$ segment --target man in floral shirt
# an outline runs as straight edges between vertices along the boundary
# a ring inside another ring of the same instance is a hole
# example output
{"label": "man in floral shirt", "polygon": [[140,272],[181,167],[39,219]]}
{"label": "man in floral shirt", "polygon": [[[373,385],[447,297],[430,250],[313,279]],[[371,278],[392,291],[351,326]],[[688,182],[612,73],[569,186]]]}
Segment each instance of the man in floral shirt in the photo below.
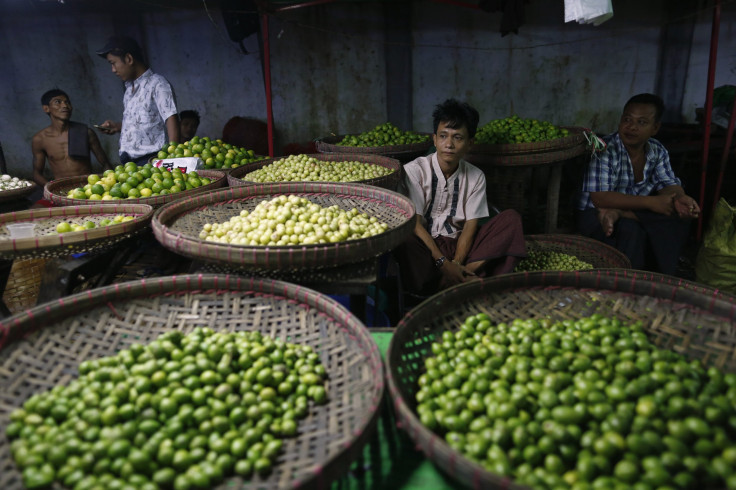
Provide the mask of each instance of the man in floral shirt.
{"label": "man in floral shirt", "polygon": [[107,134],[120,133],[119,153],[121,163],[132,161],[140,164],[145,163],[153,156],[168,142],[180,142],[180,129],[175,100],[172,88],[168,81],[162,76],[153,72],[144,61],[141,49],[135,40],[124,36],[112,36],[101,50],[96,53],[109,61],[112,72],[124,81],[125,85],[123,118],[121,123],[107,120],[98,127]]}

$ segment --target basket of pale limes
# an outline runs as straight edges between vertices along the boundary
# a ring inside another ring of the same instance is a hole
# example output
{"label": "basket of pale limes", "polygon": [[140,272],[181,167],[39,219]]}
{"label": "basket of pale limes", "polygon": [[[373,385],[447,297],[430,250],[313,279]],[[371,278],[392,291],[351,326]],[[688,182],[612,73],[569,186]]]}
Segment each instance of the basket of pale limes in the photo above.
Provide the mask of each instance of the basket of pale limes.
{"label": "basket of pale limes", "polygon": [[404,163],[426,154],[433,144],[430,134],[411,131],[404,131],[390,123],[383,123],[371,130],[355,134],[333,135],[321,138],[316,141],[317,150],[322,153],[353,153],[376,154],[395,158]]}
{"label": "basket of pale limes", "polygon": [[323,153],[319,154],[301,154],[265,160],[245,165],[231,171],[228,175],[228,183],[232,187],[258,183],[300,181],[323,182],[353,182],[396,190],[401,176],[401,165],[398,160],[380,155],[341,153]]}
{"label": "basket of pale limes", "polygon": [[71,177],[51,181],[44,187],[44,197],[57,205],[63,206],[88,204],[97,201],[113,201],[124,200],[128,203],[147,204],[156,207],[180,198],[218,188],[227,183],[225,172],[210,170],[184,172],[178,168],[170,170],[159,168],[150,163],[140,166],[130,162],[106,171],[102,174],[91,174],[87,176]]}
{"label": "basket of pale limes", "polygon": [[154,235],[163,246],[179,254],[206,262],[259,272],[284,273],[291,271],[310,273],[317,270],[359,263],[374,259],[403,242],[411,232],[415,211],[411,200],[396,192],[377,187],[353,183],[281,182],[234,187],[210,193],[200,194],[165,205],[156,212],[152,224]]}
{"label": "basket of pale limes", "polygon": [[195,136],[190,140],[179,144],[171,143],[164,146],[158,153],[156,159],[163,159],[193,157],[200,158],[204,169],[220,169],[225,171],[266,158],[257,154],[252,150],[226,143],[219,139]]}
{"label": "basket of pale limes", "polygon": [[388,384],[399,423],[431,460],[464,487],[477,489],[514,488],[736,488],[736,298],[712,288],[670,276],[623,269],[600,269],[588,271],[546,271],[501,275],[455,286],[425,300],[404,317],[393,334],[387,356]]}

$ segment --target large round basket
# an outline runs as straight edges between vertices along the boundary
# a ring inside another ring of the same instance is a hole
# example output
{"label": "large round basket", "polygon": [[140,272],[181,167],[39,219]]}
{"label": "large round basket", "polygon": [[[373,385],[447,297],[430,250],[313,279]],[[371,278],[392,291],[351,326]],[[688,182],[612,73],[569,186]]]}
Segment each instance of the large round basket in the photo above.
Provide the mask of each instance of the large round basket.
{"label": "large round basket", "polygon": [[397,145],[392,145],[372,147],[355,147],[340,145],[337,144],[347,135],[327,136],[316,140],[316,146],[318,151],[322,153],[346,153],[369,154],[377,154],[397,159],[402,163],[406,163],[418,157],[426,154],[433,145],[431,134],[425,133],[429,138],[426,142]]}
{"label": "large round basket", "polygon": [[[382,187],[391,190],[396,190],[398,186],[401,176],[402,167],[399,161],[395,159],[379,155],[344,153],[325,153],[323,154],[310,154],[306,156],[322,161],[329,162],[356,161],[376,165],[390,169],[392,172],[385,176],[353,182],[357,183]],[[245,176],[249,173],[283,159],[283,157],[264,160],[244,165],[232,170],[228,174],[228,182],[230,187],[256,184],[256,182],[245,180]]]}
{"label": "large round basket", "polygon": [[536,142],[508,144],[485,144],[481,143],[475,144],[471,147],[465,157],[466,160],[474,164],[483,165],[495,165],[524,166],[548,163],[572,158],[583,153],[587,146],[587,140],[584,134],[584,128],[576,127],[565,127],[569,132],[568,136],[551,140]]}
{"label": "large round basket", "polygon": [[17,200],[25,198],[33,193],[37,189],[38,185],[32,181],[28,181],[32,184],[23,188],[0,191],[0,203],[5,202]]}
{"label": "large round basket", "polygon": [[613,247],[594,239],[579,235],[565,234],[541,234],[537,235],[528,235],[524,237],[528,251],[547,252],[555,252],[573,256],[584,262],[589,263],[594,269],[607,268],[631,268],[631,263],[627,256]]}
{"label": "large round basket", "polygon": [[[341,266],[365,261],[372,257],[376,257],[402,243],[412,232],[414,213],[414,206],[408,198],[398,193],[377,187],[358,184],[291,182],[236,187],[206,194],[200,194],[165,205],[155,213],[152,224],[155,237],[165,247],[179,254],[205,261],[259,271],[300,271]],[[202,240],[198,236],[205,223],[225,222],[243,210],[251,211],[261,202],[279,195],[299,195],[323,207],[335,205],[347,210],[354,208],[387,224],[388,231],[372,237],[336,243],[286,246],[241,246]]]}
{"label": "large round basket", "polygon": [[[279,489],[284,488],[326,488],[349,467],[374,429],[384,388],[383,369],[379,350],[362,323],[341,305],[330,298],[303,287],[280,281],[247,279],[242,277],[210,275],[184,275],[122,283],[63,298],[0,321],[0,426],[7,427],[10,412],[21,406],[28,397],[76,378],[78,365],[84,360],[112,356],[134,343],[145,344],[173,329],[187,334],[197,327],[208,327],[217,331],[255,331],[288,342],[312,346],[327,371],[328,403],[310,407],[307,417],[299,421],[297,437],[287,438],[269,476],[244,481],[237,477],[226,480],[219,488]],[[0,488],[11,490],[22,488],[20,475],[11,457],[7,437],[0,437]]]}
{"label": "large round basket", "polygon": [[431,460],[465,487],[478,489],[503,488],[525,488],[504,477],[492,473],[453,449],[440,437],[421,424],[416,412],[417,379],[424,371],[424,359],[431,354],[431,343],[441,339],[443,330],[456,331],[469,315],[483,312],[490,316],[492,325],[518,318],[527,319],[576,320],[596,313],[618,318],[625,323],[641,321],[654,344],[704,361],[705,365],[716,366],[728,372],[736,372],[736,297],[699,284],[668,276],[623,269],[600,269],[595,271],[518,273],[498,276],[456,286],[431,297],[409,312],[398,325],[391,341],[387,356],[388,383],[399,423]]}
{"label": "large round basket", "polygon": [[[148,228],[153,215],[153,208],[145,204],[128,204],[117,201],[121,204],[103,204],[49,208],[38,208],[4,214],[0,214],[0,259],[13,260],[36,257],[41,258],[59,257],[82,252],[99,252],[114,246]],[[82,225],[89,221],[99,225],[102,219],[113,219],[118,215],[131,216],[132,220],[75,232],[57,233],[56,226],[62,222]],[[35,224],[34,236],[26,238],[11,238],[6,225],[21,222],[31,222]]]}
{"label": "large round basket", "polygon": [[[163,195],[140,198],[131,198],[123,200],[127,203],[134,204],[146,204],[156,208],[173,201],[191,196],[198,193],[207,192],[220,188],[227,184],[226,173],[215,170],[197,170],[198,175],[212,179],[211,183],[200,187],[175,193]],[[81,176],[77,177],[69,177],[48,182],[44,189],[44,197],[58,206],[69,206],[90,204],[90,200],[80,199],[76,199],[67,197],[68,191],[79,187],[83,187],[87,182],[87,176]]]}

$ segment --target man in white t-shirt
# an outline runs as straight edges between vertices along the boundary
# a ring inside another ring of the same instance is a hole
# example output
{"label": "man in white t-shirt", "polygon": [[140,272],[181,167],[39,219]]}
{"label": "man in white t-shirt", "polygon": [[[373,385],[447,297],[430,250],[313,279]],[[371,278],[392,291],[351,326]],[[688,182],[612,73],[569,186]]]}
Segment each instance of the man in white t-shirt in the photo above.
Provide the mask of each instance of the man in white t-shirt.
{"label": "man in white t-shirt", "polygon": [[119,153],[121,163],[132,161],[139,164],[145,163],[153,156],[168,142],[180,142],[180,128],[175,99],[172,87],[164,77],[153,72],[144,61],[142,51],[136,41],[131,38],[123,36],[112,36],[101,50],[96,53],[109,61],[113,73],[124,81],[125,89],[123,101],[124,109],[122,122],[107,120],[98,127],[105,134],[120,133]]}
{"label": "man in white t-shirt", "polygon": [[435,153],[415,159],[404,166],[405,176],[402,185],[404,193],[413,201],[417,213],[414,235],[396,250],[404,284],[410,291],[421,294],[430,294],[445,287],[486,276],[511,272],[518,261],[527,255],[520,216],[515,210],[506,210],[481,225],[480,220],[489,216],[487,201],[485,176],[481,170],[462,159],[472,145],[479,119],[478,112],[471,106],[453,99],[449,99],[436,107],[433,113]]}

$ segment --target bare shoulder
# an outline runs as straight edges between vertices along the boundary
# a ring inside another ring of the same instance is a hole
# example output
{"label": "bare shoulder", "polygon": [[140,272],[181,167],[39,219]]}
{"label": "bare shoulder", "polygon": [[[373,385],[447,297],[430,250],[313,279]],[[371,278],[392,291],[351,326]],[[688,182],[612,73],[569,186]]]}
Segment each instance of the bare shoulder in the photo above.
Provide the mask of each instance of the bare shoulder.
{"label": "bare shoulder", "polygon": [[47,127],[38,131],[32,138],[32,144],[35,146],[43,146],[46,141],[52,137],[49,130],[51,128]]}

